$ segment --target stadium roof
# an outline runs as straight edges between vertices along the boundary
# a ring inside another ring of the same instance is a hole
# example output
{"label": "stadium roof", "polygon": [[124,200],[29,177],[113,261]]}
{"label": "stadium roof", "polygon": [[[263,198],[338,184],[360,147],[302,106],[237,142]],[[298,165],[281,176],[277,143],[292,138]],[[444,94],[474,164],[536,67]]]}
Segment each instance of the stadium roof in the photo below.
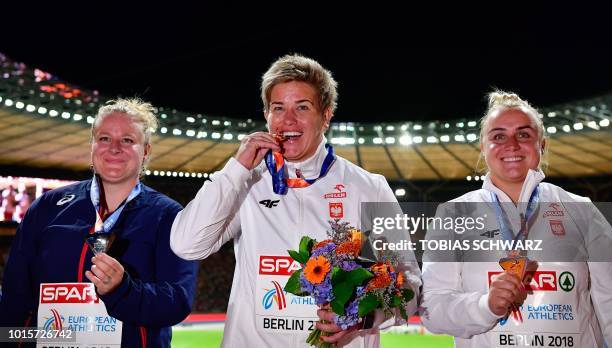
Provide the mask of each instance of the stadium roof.
{"label": "stadium roof", "polygon": [[[89,163],[89,128],[96,110],[107,99],[97,92],[80,88],[38,69],[33,69],[0,54],[0,166],[12,165],[87,170]],[[326,136],[335,146],[338,154],[372,172],[383,174],[389,180],[441,180],[471,179],[481,174],[475,170],[479,154],[477,138],[478,123],[475,119],[466,119],[377,123],[361,123],[355,122],[333,123]],[[266,126],[260,121],[228,118],[182,112],[174,109],[159,108],[160,128],[153,140],[154,146],[149,175],[201,177],[221,168],[237,149],[242,136]],[[572,177],[612,174],[612,134],[610,130],[612,94],[549,107],[540,110],[550,139],[549,150],[549,176]]]}

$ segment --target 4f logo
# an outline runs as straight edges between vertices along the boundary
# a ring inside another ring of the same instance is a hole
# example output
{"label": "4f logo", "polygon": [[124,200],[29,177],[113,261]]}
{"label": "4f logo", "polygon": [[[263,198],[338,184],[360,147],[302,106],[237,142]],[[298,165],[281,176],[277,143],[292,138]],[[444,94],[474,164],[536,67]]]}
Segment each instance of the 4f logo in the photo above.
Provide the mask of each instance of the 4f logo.
{"label": "4f logo", "polygon": [[259,203],[267,208],[272,208],[278,206],[280,200],[271,200],[267,199],[265,200],[259,201]]}
{"label": "4f logo", "polygon": [[498,235],[499,235],[499,229],[494,229],[496,230],[487,231],[479,235],[481,236],[489,238],[493,238]]}

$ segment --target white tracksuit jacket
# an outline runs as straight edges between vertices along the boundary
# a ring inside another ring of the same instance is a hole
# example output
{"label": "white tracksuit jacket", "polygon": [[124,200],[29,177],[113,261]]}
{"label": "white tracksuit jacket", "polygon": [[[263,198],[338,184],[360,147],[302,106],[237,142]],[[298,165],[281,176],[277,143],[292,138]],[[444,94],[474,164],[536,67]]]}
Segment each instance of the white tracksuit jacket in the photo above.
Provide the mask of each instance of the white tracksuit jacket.
{"label": "white tracksuit jacket", "polygon": [[[318,240],[326,239],[326,231],[330,228],[328,220],[338,217],[359,229],[361,202],[396,202],[395,196],[383,176],[372,174],[338,156],[327,175],[305,188],[289,189],[287,195],[275,195],[272,189],[271,176],[263,163],[250,172],[232,157],[222,170],[212,175],[210,182],[206,182],[195,197],[175,219],[171,234],[171,247],[176,254],[185,259],[205,259],[233,237],[236,265],[228,307],[223,342],[223,347],[306,347],[307,332],[317,320],[316,307],[309,298],[302,298],[280,291],[287,281],[289,273],[300,265],[290,261],[287,249],[297,250],[302,235],[308,235]],[[290,177],[295,177],[295,170],[300,169],[305,178],[317,178],[327,152],[322,141],[315,155],[301,163],[286,162]],[[343,342],[349,347],[379,347],[378,328],[356,331]],[[420,284],[420,271],[415,261],[408,265],[410,274],[408,281],[417,294]],[[401,320],[384,322],[378,312],[374,327],[401,324]],[[407,309],[408,313],[415,313],[417,305],[414,298]]]}
{"label": "white tracksuit jacket", "polygon": [[[529,294],[520,311],[523,319],[522,325],[512,315],[505,321],[491,312],[488,306],[487,296],[490,277],[502,270],[497,262],[423,262],[423,286],[421,308],[421,319],[429,331],[455,336],[455,347],[478,347],[545,346],[590,348],[604,346],[604,340],[612,344],[612,262],[540,262],[532,283],[533,293]],[[539,184],[539,209],[530,221],[529,239],[548,238],[582,238],[585,226],[578,226],[575,221],[602,221],[603,216],[594,213],[589,199],[569,193],[554,185],[540,182],[545,178],[543,172],[530,170],[522,188],[519,202],[527,202],[535,188]],[[495,193],[503,204],[514,231],[518,230],[520,211],[524,213],[526,204],[512,205],[503,202],[511,202],[510,198],[493,184],[487,174],[482,189],[470,192],[451,202],[492,202],[491,192]],[[489,222],[489,230],[498,228],[495,218]],[[609,230],[610,226],[604,221],[599,227],[599,231]],[[553,235],[553,226],[563,227],[557,235]],[[579,214],[592,214],[598,218],[592,220]],[[549,236],[535,235],[530,231],[541,231]],[[584,202],[583,206],[571,202]],[[549,204],[559,202],[555,207]]]}

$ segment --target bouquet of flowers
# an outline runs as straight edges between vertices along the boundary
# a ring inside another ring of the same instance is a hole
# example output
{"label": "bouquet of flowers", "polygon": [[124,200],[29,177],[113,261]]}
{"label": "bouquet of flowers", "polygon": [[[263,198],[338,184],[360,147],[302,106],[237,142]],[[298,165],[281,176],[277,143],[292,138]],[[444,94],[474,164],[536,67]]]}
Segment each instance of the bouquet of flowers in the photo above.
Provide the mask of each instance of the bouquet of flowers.
{"label": "bouquet of flowers", "polygon": [[[289,255],[302,265],[301,269],[294,272],[289,279],[284,290],[298,296],[312,296],[318,306],[329,304],[336,316],[333,322],[344,330],[362,322],[365,317],[377,309],[382,309],[388,317],[394,315],[397,308],[402,318],[407,320],[405,306],[414,296],[413,290],[402,287],[404,280],[404,274],[396,271],[394,265],[398,260],[394,254],[377,262],[360,257],[363,236],[362,232],[352,227],[346,222],[330,221],[331,231],[327,232],[328,239],[318,241],[306,236],[301,238],[299,250],[289,250]],[[332,345],[321,340],[322,331],[315,329],[309,336],[306,342],[317,347],[332,347]]]}

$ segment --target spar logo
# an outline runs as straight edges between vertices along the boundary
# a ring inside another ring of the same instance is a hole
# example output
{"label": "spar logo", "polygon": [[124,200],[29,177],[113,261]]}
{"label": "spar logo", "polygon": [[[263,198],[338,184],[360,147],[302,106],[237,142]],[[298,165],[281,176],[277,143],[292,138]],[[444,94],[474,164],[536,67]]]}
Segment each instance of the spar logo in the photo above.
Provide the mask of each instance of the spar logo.
{"label": "spar logo", "polygon": [[268,275],[289,276],[295,271],[301,269],[301,265],[297,261],[293,260],[290,256],[276,256],[260,255],[259,262],[259,275]]}
{"label": "spar logo", "polygon": [[59,283],[53,284],[50,283],[46,284],[41,284],[40,299],[40,304],[51,303],[99,303],[99,299],[96,294],[94,288],[91,283]]}
{"label": "spar logo", "polygon": [[54,330],[61,330],[63,329],[63,325],[64,317],[60,315],[60,314],[57,310],[52,308],[51,310],[50,308],[51,316],[46,318],[43,328],[45,331]]}
{"label": "spar logo", "polygon": [[[558,291],[558,285],[557,276],[555,271],[527,271],[524,280],[525,284],[525,289],[528,291]],[[493,276],[500,274],[504,272],[494,271],[496,272],[488,272],[488,282],[490,286]]]}
{"label": "spar logo", "polygon": [[267,310],[272,307],[273,303],[276,303],[279,310],[284,310],[287,306],[285,293],[280,284],[276,281],[271,281],[271,282],[275,288],[270,289],[266,289],[265,288],[266,292],[263,297],[262,303],[263,307]]}

